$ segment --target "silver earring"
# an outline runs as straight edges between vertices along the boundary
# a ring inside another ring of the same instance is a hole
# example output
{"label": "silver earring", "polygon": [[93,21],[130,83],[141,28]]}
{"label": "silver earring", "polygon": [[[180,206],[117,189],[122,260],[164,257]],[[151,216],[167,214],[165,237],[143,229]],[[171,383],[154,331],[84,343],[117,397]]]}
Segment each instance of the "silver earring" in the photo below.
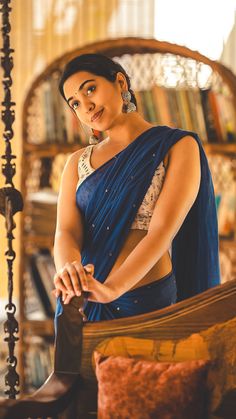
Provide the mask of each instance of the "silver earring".
{"label": "silver earring", "polygon": [[121,95],[124,102],[123,107],[122,109],[124,113],[127,113],[136,111],[136,105],[132,102],[131,101],[131,94],[129,90],[125,91],[122,91]]}

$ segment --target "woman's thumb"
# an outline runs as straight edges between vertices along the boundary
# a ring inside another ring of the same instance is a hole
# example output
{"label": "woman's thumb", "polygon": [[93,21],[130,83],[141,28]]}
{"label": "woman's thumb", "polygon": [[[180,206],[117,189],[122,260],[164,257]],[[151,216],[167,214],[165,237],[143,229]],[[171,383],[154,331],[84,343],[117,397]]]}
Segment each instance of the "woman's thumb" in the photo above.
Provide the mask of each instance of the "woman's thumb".
{"label": "woman's thumb", "polygon": [[92,264],[88,264],[84,266],[84,268],[88,273],[93,274],[94,272],[94,265]]}

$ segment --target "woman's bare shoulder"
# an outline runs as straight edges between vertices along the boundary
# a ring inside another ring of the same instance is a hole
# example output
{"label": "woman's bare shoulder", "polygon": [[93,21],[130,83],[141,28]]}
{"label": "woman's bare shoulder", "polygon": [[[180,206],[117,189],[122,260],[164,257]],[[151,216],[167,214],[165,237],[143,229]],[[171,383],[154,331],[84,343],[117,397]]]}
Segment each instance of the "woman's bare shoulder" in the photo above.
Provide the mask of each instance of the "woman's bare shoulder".
{"label": "woman's bare shoulder", "polygon": [[72,184],[78,182],[78,165],[79,159],[83,152],[85,151],[86,147],[84,147],[77,150],[69,155],[64,166],[61,179],[62,185],[66,183]]}
{"label": "woman's bare shoulder", "polygon": [[67,160],[68,164],[72,164],[72,165],[76,163],[78,163],[78,161],[80,157],[88,146],[80,148],[74,152],[70,154]]}
{"label": "woman's bare shoulder", "polygon": [[169,149],[169,154],[170,156],[174,154],[180,154],[184,152],[195,152],[195,156],[199,154],[199,146],[197,141],[193,136],[189,135],[186,135],[182,137]]}

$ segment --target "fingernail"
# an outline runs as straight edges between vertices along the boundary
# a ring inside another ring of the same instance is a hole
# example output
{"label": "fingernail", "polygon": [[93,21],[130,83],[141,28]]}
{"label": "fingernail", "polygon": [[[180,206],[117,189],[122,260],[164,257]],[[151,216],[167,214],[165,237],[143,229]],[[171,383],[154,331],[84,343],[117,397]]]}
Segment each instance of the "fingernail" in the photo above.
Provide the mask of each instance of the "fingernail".
{"label": "fingernail", "polygon": [[79,296],[81,295],[81,292],[80,291],[76,291],[76,295]]}

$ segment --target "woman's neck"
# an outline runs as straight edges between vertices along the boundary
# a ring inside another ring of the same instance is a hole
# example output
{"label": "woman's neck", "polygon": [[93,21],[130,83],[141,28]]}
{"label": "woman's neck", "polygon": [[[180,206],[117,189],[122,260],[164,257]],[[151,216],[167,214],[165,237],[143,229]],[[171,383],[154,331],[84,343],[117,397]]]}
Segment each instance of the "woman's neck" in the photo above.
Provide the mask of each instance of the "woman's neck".
{"label": "woman's neck", "polygon": [[136,112],[131,114],[127,114],[125,119],[120,123],[118,123],[106,131],[108,137],[104,141],[111,144],[119,146],[120,144],[125,146],[129,144],[138,136],[143,132],[148,129],[156,125],[154,125],[144,120],[143,117]]}

